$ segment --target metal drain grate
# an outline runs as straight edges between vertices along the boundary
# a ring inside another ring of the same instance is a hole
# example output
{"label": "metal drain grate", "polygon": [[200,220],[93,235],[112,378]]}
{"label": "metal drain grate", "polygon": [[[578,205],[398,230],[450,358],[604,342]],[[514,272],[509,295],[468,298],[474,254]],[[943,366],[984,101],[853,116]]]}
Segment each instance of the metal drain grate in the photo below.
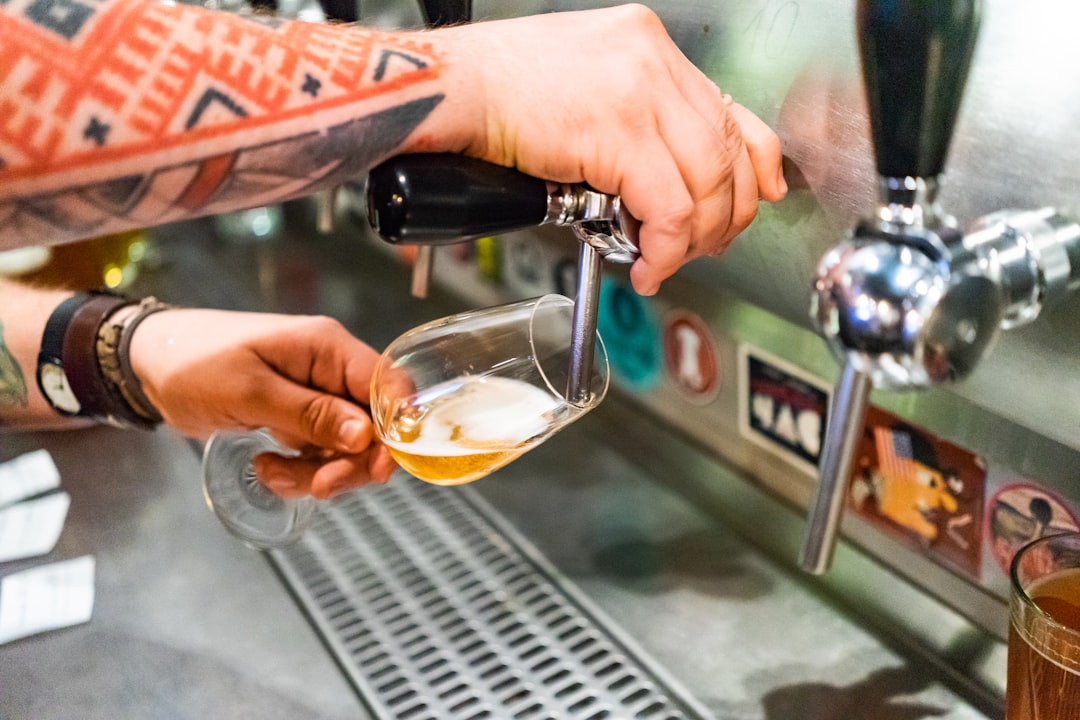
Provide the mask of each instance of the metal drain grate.
{"label": "metal drain grate", "polygon": [[603,627],[581,598],[555,581],[538,554],[509,528],[496,526],[495,513],[469,488],[442,489],[400,476],[391,484],[354,493],[326,508],[300,542],[270,555],[374,715],[395,720],[599,720],[603,718],[662,720],[702,717],[706,714],[639,657],[635,657],[612,629]]}

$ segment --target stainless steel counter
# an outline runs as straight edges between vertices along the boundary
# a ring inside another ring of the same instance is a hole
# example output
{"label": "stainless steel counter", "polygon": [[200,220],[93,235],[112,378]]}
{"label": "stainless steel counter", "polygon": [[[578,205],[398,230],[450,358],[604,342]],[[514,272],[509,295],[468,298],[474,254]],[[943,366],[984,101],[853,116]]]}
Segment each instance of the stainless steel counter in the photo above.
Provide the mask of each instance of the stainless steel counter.
{"label": "stainless steel counter", "polygon": [[[198,460],[191,445],[166,431],[150,434],[97,430],[4,437],[3,457],[44,446],[53,454],[73,501],[68,523],[51,561],[91,553],[97,557],[96,604],[91,623],[0,646],[0,716],[6,719],[227,718],[337,719],[369,717],[264,557],[238,544],[221,529],[198,495]],[[475,487],[618,627],[718,718],[884,720],[931,717],[971,720],[987,718],[947,689],[933,669],[911,662],[729,531],[596,438],[605,429],[599,418],[574,428]],[[38,561],[0,567],[5,574]]]}
{"label": "stainless steel counter", "polygon": [[[984,720],[990,716],[956,693],[939,667],[914,657],[825,596],[820,588],[747,544],[703,503],[691,502],[683,490],[725,472],[717,461],[669,465],[644,442],[637,447],[647,460],[624,452],[631,424],[679,453],[683,449],[616,398],[610,398],[601,409],[497,474],[472,486],[554,566],[554,571],[716,717],[733,720],[903,720],[938,717],[954,720]],[[103,428],[62,434],[0,435],[0,460],[43,446],[54,455],[73,506],[54,560],[92,553],[97,557],[97,602],[91,623],[0,646],[0,718],[6,720],[68,718],[363,718],[369,716],[264,557],[243,547],[223,531],[199,497],[197,456],[192,445],[166,431],[133,434]],[[430,305],[406,298],[407,273],[387,258],[341,242],[242,247],[218,244],[195,224],[165,232],[159,269],[147,276],[156,292],[171,301],[334,314],[377,346],[451,301],[437,294]],[[753,521],[765,500],[739,499],[739,510]],[[0,565],[2,575],[34,563]]]}
{"label": "stainless steel counter", "polygon": [[803,576],[781,567],[673,489],[685,484],[675,467],[663,478],[602,442],[619,427],[611,416],[592,415],[478,486],[480,493],[511,521],[564,575],[716,716],[725,720],[893,720],[936,717],[969,720],[988,718],[946,688],[936,669],[905,657],[813,589]]}
{"label": "stainless steel counter", "polygon": [[90,623],[28,638],[0,647],[0,718],[7,720],[88,720],[245,718],[334,720],[369,717],[264,557],[237,543],[220,525],[201,499],[198,456],[190,443],[167,431],[144,433],[101,428],[74,432],[0,435],[0,461],[40,447],[49,450],[61,474],[61,486],[73,499],[58,547],[47,557],[0,565],[0,576],[42,563],[92,554],[96,559],[95,606]]}

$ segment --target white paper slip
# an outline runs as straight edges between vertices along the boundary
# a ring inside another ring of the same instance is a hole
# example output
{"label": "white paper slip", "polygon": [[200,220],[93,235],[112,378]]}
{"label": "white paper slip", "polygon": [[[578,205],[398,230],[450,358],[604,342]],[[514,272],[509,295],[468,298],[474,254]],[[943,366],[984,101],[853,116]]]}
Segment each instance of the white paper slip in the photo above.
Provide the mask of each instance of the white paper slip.
{"label": "white paper slip", "polygon": [[76,559],[40,566],[5,577],[0,582],[0,644],[39,633],[87,622],[91,618],[94,599],[94,578],[95,562],[93,556],[84,556]]}
{"label": "white paper slip", "polygon": [[60,475],[48,451],[43,449],[24,454],[4,463],[0,464],[0,507],[16,502],[20,500],[58,488],[60,484]]}
{"label": "white paper slip", "polygon": [[70,496],[65,492],[57,492],[32,500],[28,500],[0,509],[0,562],[4,562],[46,554],[54,548],[61,533],[70,503]]}

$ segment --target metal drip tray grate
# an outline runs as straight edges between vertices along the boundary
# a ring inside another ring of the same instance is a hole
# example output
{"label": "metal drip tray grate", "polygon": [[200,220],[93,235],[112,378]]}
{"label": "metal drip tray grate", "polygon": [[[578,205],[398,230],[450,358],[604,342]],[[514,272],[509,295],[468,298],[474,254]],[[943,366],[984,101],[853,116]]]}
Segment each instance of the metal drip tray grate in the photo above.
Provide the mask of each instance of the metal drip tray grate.
{"label": "metal drip tray grate", "polygon": [[555,580],[538,554],[508,527],[497,527],[496,514],[469,488],[440,488],[398,476],[392,484],[352,494],[326,508],[301,542],[270,555],[375,716],[400,720],[559,720],[608,718],[654,720],[703,717],[703,712],[639,657],[635,657],[613,629],[602,626],[585,602]]}

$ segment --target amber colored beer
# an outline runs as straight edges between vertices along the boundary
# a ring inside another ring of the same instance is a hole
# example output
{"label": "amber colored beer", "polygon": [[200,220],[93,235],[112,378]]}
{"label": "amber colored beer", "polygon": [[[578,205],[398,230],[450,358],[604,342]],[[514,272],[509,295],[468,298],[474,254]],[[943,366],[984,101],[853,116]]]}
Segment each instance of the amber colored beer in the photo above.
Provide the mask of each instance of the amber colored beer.
{"label": "amber colored beer", "polygon": [[389,412],[382,440],[402,468],[419,479],[439,485],[461,484],[478,479],[511,462],[543,440],[556,419],[559,403],[549,393],[526,382],[502,377],[465,377],[444,383],[419,397],[413,396],[395,405]]}
{"label": "amber colored beer", "polygon": [[1010,625],[1006,712],[1006,720],[1080,720],[1080,568],[1056,571],[1036,580],[1026,589],[1027,596],[1041,613],[1017,614],[1015,606]]}

